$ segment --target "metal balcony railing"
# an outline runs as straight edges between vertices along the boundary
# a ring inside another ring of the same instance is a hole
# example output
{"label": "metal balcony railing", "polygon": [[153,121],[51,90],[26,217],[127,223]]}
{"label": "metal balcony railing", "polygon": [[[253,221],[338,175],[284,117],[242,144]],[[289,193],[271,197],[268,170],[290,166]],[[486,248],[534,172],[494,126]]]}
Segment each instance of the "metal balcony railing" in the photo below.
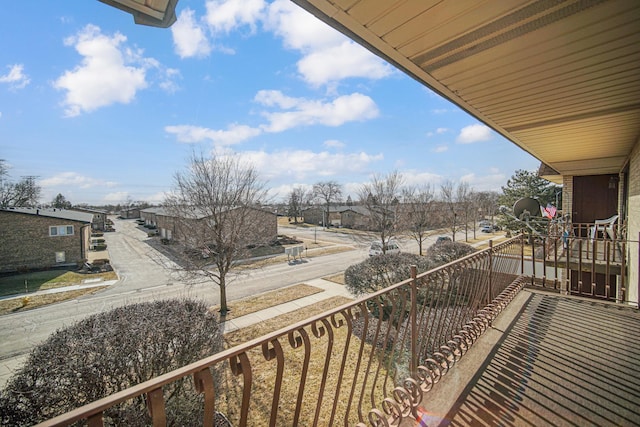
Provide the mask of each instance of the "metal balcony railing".
{"label": "metal balcony railing", "polygon": [[547,236],[531,240],[531,256],[525,256],[525,264],[524,273],[531,277],[531,284],[563,291],[570,294],[627,303],[629,283],[629,262],[631,253],[638,253],[640,246],[638,240],[626,240],[624,224],[614,226],[611,233],[613,237],[607,233],[592,233],[594,224],[572,223],[563,229],[551,229]]}
{"label": "metal balcony railing", "polygon": [[346,305],[217,354],[44,422],[40,426],[64,426],[78,423],[92,426],[117,425],[123,421],[124,413],[133,409],[147,414],[147,423],[156,426],[179,424],[171,415],[171,395],[162,389],[169,384],[191,388],[204,425],[271,425],[386,425],[417,417],[417,408],[426,392],[457,362],[497,315],[523,286],[522,237],[518,237],[418,276],[412,268],[412,278]]}

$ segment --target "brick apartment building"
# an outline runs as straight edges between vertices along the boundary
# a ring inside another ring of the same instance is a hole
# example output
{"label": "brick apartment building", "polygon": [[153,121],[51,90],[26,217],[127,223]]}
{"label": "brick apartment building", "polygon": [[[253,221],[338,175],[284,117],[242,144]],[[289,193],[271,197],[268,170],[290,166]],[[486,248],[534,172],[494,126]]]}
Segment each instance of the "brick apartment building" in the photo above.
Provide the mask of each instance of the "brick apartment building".
{"label": "brick apartment building", "polygon": [[61,209],[18,208],[0,209],[0,272],[8,272],[20,270],[30,270],[64,266],[74,266],[79,265],[87,259],[93,214]]}

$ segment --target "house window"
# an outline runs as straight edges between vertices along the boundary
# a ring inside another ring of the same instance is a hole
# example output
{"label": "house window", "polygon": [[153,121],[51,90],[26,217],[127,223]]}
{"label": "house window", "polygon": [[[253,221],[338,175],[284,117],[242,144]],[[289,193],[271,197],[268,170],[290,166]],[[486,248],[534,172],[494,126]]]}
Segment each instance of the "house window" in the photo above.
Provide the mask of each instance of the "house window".
{"label": "house window", "polygon": [[65,225],[67,226],[50,226],[49,229],[49,235],[52,236],[66,236],[73,235],[74,233],[74,226],[70,225]]}

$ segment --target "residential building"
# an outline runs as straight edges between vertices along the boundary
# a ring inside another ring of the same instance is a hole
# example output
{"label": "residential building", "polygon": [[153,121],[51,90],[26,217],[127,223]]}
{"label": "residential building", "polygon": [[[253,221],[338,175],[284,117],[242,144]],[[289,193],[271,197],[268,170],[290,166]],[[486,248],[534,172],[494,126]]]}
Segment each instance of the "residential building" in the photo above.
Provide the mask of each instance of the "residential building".
{"label": "residential building", "polygon": [[89,213],[93,215],[92,222],[92,227],[91,227],[93,231],[105,231],[107,227],[107,223],[106,222],[108,214],[106,211],[102,210],[80,207],[75,206],[75,207],[69,209],[71,210],[81,212]]}
{"label": "residential building", "polygon": [[[371,228],[371,220],[370,222],[371,213],[368,208],[358,205],[349,206],[345,205],[329,206],[329,214],[327,223],[332,226],[367,230]],[[317,225],[321,225],[325,224],[325,219],[327,215],[327,210],[325,206],[313,206],[302,210],[305,223]]]}
{"label": "residential building", "polygon": [[140,208],[132,207],[134,208],[130,208],[122,209],[119,216],[124,219],[133,219],[140,218]]}
{"label": "residential building", "polygon": [[0,209],[0,272],[6,272],[70,266],[81,266],[87,259],[93,214],[62,209],[15,208]]}
{"label": "residential building", "polygon": [[[203,211],[196,211],[186,214],[176,213],[164,207],[145,208],[141,213],[141,218],[145,218],[145,223],[156,226],[160,237],[169,240],[177,240],[184,244],[197,246],[207,242],[190,243],[189,239],[195,234],[190,231],[203,227],[203,223],[210,220],[211,216]],[[244,209],[249,211],[246,228],[247,234],[243,239],[251,244],[259,244],[274,241],[277,236],[277,215],[264,209],[251,207],[243,208],[238,207],[227,210],[232,216],[240,213]],[[204,231],[199,236],[205,235]],[[182,231],[186,229],[190,232]]]}
{"label": "residential building", "polygon": [[144,221],[145,225],[150,225],[157,226],[157,220],[158,215],[162,215],[165,210],[161,207],[148,207],[150,208],[140,209],[140,219]]}

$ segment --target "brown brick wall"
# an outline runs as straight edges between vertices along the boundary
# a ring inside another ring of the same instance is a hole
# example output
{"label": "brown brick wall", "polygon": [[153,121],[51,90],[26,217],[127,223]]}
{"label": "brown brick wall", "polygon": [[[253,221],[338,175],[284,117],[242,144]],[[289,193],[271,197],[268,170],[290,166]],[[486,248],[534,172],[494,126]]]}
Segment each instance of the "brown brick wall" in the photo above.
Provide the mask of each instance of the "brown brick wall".
{"label": "brown brick wall", "polygon": [[563,176],[563,183],[562,206],[562,211],[563,215],[569,214],[572,216],[573,209],[572,205],[573,189],[573,176]]}
{"label": "brown brick wall", "polygon": [[[77,264],[86,258],[86,252],[83,253],[83,248],[88,248],[90,225],[82,222],[11,212],[0,211],[0,271],[13,271],[24,268],[35,269],[57,266],[55,252],[64,251],[66,260],[64,264]],[[74,232],[73,236],[49,236],[49,226],[74,225]]]}

